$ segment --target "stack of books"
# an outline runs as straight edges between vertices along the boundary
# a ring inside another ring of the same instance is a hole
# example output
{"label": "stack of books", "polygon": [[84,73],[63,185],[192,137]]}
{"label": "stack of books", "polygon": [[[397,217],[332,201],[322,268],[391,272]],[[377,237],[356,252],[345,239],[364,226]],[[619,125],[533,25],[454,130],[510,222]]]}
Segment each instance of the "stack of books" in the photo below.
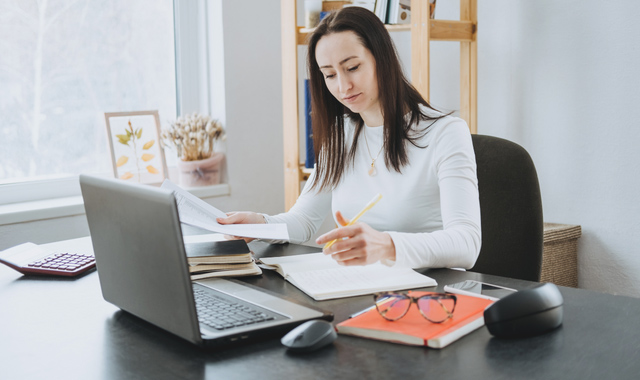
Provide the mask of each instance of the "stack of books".
{"label": "stack of books", "polygon": [[191,279],[195,280],[214,277],[230,277],[254,275],[259,275],[263,272],[256,264],[247,243],[243,240],[230,240],[224,241],[189,243],[185,244]]}

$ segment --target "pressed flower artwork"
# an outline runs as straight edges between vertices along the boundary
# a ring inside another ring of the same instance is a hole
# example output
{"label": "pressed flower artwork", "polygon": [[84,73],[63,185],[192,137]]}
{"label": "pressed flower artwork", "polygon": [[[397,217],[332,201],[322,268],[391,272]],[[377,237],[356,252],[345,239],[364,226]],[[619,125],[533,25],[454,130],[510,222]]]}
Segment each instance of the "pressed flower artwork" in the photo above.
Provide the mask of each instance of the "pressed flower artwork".
{"label": "pressed flower artwork", "polygon": [[160,135],[159,117],[157,111],[141,111],[137,112],[105,113],[106,123],[115,178],[147,184],[160,184],[167,176],[166,164],[163,149],[159,141]]}

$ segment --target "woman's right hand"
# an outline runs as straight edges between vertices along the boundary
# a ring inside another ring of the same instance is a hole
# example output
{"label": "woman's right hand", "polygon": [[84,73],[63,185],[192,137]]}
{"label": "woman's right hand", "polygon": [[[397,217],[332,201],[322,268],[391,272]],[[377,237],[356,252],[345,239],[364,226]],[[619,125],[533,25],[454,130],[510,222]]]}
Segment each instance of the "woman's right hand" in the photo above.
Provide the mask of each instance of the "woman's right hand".
{"label": "woman's right hand", "polygon": [[[266,222],[263,216],[259,214],[252,212],[231,212],[226,214],[228,216],[223,218],[221,217],[216,219],[217,222],[223,225],[238,224],[265,224]],[[254,240],[254,238],[241,237],[225,235],[225,239],[234,240],[240,239],[244,240],[248,243]]]}

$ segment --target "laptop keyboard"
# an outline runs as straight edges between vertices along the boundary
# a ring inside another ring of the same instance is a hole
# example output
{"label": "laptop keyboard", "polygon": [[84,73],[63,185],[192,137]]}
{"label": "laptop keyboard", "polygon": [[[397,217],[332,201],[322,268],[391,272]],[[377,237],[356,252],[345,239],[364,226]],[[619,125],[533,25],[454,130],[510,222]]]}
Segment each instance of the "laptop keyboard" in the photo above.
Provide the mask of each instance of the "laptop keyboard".
{"label": "laptop keyboard", "polygon": [[278,318],[278,315],[255,307],[248,303],[237,300],[231,300],[220,297],[198,288],[194,286],[194,295],[199,322],[218,330],[223,330],[236,327],[270,321]]}

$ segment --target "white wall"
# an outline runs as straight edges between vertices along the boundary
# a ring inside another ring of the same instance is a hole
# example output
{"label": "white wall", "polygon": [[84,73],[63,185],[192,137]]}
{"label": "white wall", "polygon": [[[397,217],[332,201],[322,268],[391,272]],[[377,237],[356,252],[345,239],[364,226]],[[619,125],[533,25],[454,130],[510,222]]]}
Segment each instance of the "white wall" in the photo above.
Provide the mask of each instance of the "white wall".
{"label": "white wall", "polygon": [[224,45],[225,95],[225,113],[227,133],[226,147],[231,196],[209,199],[210,203],[224,211],[251,210],[272,214],[284,211],[284,178],[282,120],[282,87],[280,10],[279,3],[268,1],[244,1],[222,0]]}
{"label": "white wall", "polygon": [[638,164],[640,159],[637,107],[640,102],[639,75],[640,48],[636,20],[640,12],[640,3],[635,1],[604,2],[593,0],[552,1],[496,0],[478,2],[479,133],[499,136],[518,142],[530,152],[537,167],[542,192],[545,221],[582,225],[583,234],[578,243],[579,287],[636,296],[640,296],[640,204],[637,199],[640,187]]}

